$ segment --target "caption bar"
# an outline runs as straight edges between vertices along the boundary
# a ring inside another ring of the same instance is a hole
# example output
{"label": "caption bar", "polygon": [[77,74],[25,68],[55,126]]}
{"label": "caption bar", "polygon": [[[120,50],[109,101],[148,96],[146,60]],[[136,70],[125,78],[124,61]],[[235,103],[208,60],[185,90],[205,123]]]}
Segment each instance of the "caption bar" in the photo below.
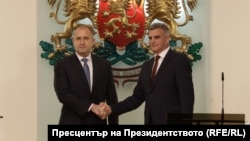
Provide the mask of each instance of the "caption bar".
{"label": "caption bar", "polygon": [[208,139],[223,138],[232,137],[240,139],[247,139],[248,137],[249,126],[234,126],[236,125],[231,126],[225,125],[227,126],[215,126],[211,125],[207,126],[200,126],[202,125],[196,126],[191,125],[189,126],[167,126],[169,125],[161,126],[146,126],[142,125],[138,126],[139,125],[124,126],[120,125],[116,126],[101,126],[71,125],[64,126],[62,125],[48,125],[48,141],[62,140],[67,139],[76,139],[91,138],[108,139],[117,137],[129,139],[140,138],[162,138],[175,137],[173,138],[182,137],[193,137],[197,138]]}

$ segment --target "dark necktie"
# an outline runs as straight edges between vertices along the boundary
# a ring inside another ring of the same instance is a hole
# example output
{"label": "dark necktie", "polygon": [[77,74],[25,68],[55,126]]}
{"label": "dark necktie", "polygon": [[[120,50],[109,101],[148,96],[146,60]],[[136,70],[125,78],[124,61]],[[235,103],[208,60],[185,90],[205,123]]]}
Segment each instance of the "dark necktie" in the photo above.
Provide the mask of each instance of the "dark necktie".
{"label": "dark necktie", "polygon": [[88,82],[88,83],[90,87],[90,74],[89,67],[87,63],[88,59],[87,58],[83,58],[82,60],[84,63],[83,68]]}
{"label": "dark necktie", "polygon": [[160,57],[160,56],[157,55],[155,58],[155,60],[152,72],[151,76],[151,80],[153,84],[155,78],[156,72],[158,65],[158,61]]}

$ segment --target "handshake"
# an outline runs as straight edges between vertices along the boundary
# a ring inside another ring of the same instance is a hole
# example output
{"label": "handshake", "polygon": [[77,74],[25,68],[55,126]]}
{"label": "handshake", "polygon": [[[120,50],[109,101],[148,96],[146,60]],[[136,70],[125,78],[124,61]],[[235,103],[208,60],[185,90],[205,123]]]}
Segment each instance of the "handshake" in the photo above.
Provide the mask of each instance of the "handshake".
{"label": "handshake", "polygon": [[111,107],[104,102],[100,102],[99,104],[93,104],[92,108],[91,109],[92,112],[96,114],[96,115],[102,119],[104,119],[108,117],[111,113],[112,112]]}

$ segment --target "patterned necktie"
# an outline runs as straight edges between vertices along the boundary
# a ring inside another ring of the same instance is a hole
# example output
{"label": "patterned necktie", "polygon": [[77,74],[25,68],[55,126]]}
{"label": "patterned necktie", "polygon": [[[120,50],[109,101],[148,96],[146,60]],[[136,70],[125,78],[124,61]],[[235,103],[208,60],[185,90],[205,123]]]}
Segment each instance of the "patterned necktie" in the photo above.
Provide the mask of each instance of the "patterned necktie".
{"label": "patterned necktie", "polygon": [[89,67],[87,63],[88,59],[87,58],[83,58],[82,60],[84,63],[83,68],[88,82],[88,83],[90,87],[90,74]]}
{"label": "patterned necktie", "polygon": [[158,65],[158,61],[160,57],[160,56],[157,55],[155,58],[155,60],[152,72],[151,76],[151,80],[153,84],[155,78],[156,72]]}

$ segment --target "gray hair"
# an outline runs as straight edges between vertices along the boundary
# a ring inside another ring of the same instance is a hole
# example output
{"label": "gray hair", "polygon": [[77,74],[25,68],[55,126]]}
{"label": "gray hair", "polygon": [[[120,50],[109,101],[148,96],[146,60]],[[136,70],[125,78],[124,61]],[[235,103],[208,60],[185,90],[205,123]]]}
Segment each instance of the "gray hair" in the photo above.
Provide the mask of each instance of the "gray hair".
{"label": "gray hair", "polygon": [[96,33],[92,25],[88,24],[77,24],[77,26],[75,27],[72,35],[74,36],[75,30],[79,28],[80,27],[85,27],[89,29],[91,31],[92,35],[95,35]]}
{"label": "gray hair", "polygon": [[150,31],[151,30],[158,29],[162,29],[164,32],[169,33],[169,29],[167,25],[164,23],[155,23],[151,24],[148,30]]}

